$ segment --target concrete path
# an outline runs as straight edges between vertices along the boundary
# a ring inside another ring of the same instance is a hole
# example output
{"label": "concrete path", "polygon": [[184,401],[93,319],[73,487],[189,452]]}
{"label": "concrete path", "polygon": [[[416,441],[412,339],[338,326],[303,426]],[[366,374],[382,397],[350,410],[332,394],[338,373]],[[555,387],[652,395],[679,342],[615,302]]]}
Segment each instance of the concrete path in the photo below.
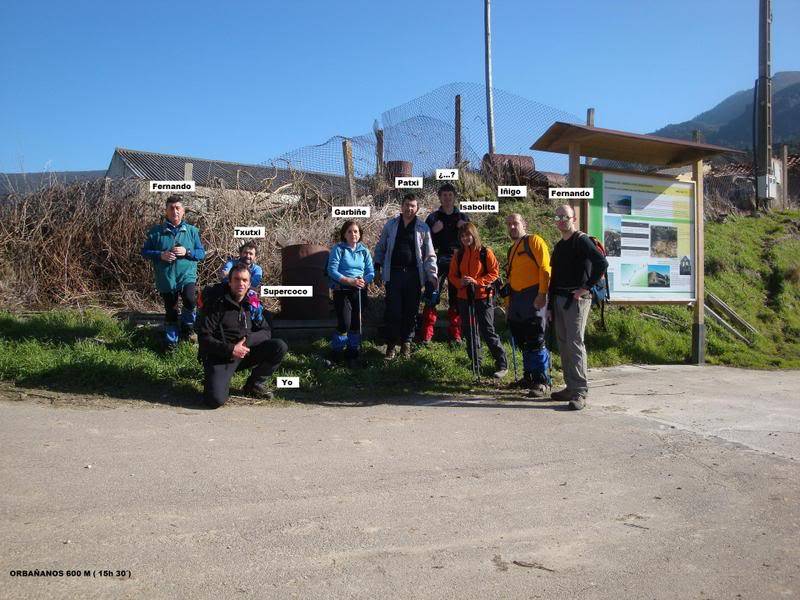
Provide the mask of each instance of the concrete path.
{"label": "concrete path", "polygon": [[[590,408],[574,414],[553,403],[506,402],[488,398],[429,398],[365,407],[305,405],[227,407],[215,412],[108,400],[51,399],[6,388],[0,391],[0,538],[0,598],[793,598],[800,594],[800,373],[672,366],[593,370]],[[11,571],[64,570],[63,577],[21,577]],[[91,571],[90,577],[66,576],[70,570]]]}

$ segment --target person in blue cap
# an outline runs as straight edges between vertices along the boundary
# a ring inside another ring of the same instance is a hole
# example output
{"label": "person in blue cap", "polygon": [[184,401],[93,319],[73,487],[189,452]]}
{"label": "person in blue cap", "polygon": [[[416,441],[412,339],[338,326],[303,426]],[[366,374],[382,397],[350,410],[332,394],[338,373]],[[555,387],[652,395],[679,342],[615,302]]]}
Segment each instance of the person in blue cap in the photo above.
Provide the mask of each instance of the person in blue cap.
{"label": "person in blue cap", "polygon": [[[141,252],[142,257],[153,261],[156,287],[163,300],[165,308],[165,346],[168,351],[175,348],[180,338],[195,340],[194,327],[196,303],[197,263],[205,257],[205,251],[198,228],[184,221],[185,210],[181,196],[174,194],[165,199],[165,222],[154,226],[149,230]],[[183,304],[179,326],[179,302],[182,298]]]}

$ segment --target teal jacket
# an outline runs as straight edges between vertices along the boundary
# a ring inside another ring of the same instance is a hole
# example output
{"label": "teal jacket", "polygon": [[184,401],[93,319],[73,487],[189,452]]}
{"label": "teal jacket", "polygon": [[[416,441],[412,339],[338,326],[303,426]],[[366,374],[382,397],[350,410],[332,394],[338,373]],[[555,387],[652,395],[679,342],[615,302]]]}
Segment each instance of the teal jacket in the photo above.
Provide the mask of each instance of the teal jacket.
{"label": "teal jacket", "polygon": [[[197,262],[205,257],[205,249],[200,239],[199,228],[184,222],[176,227],[167,222],[152,227],[149,231],[141,252],[142,256],[153,261],[154,267],[156,288],[161,293],[167,293],[176,291],[191,283],[197,283]],[[187,255],[170,263],[165,262],[160,259],[160,252],[167,250],[171,250],[176,244],[187,248]]]}

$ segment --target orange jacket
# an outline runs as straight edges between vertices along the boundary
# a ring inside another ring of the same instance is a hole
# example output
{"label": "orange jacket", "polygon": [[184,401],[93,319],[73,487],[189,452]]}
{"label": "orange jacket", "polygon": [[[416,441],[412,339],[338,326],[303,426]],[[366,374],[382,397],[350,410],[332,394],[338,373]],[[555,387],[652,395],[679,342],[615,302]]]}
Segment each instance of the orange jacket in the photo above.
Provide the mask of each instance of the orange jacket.
{"label": "orange jacket", "polygon": [[[475,295],[476,299],[483,299],[489,296],[486,287],[499,277],[499,264],[491,248],[486,248],[486,270],[483,266],[479,251],[471,247],[464,251],[463,247],[455,252],[451,261],[448,276],[449,281],[458,289],[458,299],[467,299],[467,288],[461,284],[461,278],[469,276],[477,281]],[[458,256],[461,255],[460,265],[458,263]],[[460,278],[458,273],[460,267]]]}

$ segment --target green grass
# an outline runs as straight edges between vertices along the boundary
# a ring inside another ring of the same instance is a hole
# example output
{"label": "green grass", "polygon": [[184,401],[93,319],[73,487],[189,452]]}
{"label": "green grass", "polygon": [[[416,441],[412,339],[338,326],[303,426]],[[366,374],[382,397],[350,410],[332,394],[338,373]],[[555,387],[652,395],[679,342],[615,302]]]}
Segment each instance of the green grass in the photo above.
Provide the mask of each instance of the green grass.
{"label": "green grass", "polygon": [[[202,371],[194,347],[184,343],[168,356],[160,353],[158,334],[153,328],[136,328],[99,311],[75,311],[57,310],[25,318],[0,311],[0,379],[13,381],[18,385],[164,402],[185,402],[199,393]],[[725,223],[709,223],[706,228],[706,286],[761,332],[752,347],[731,337],[712,321],[708,321],[708,363],[763,369],[800,368],[800,212],[729,218]],[[464,349],[437,342],[416,352],[412,360],[397,360],[385,366],[379,347],[367,341],[364,350],[364,368],[354,372],[341,368],[327,368],[320,359],[328,347],[324,339],[305,346],[294,345],[277,375],[300,375],[303,389],[279,393],[284,399],[307,401],[343,401],[418,393],[455,393],[497,389],[490,379],[473,386],[469,362]],[[687,362],[690,350],[691,312],[680,306],[611,307],[606,311],[607,331],[600,330],[597,311],[593,311],[586,336],[591,367],[631,363],[676,364]],[[531,229],[553,242],[556,236],[551,209],[521,202],[504,204],[502,214],[482,216],[480,223],[485,241],[503,256],[508,246],[504,224],[505,214],[515,211],[525,214]],[[245,374],[235,375],[233,389],[243,385]],[[492,361],[486,360],[484,375],[490,375]],[[553,361],[556,379],[560,364],[556,354]],[[508,334],[499,326],[503,340]]]}
{"label": "green grass", "polygon": [[[52,311],[25,319],[0,311],[0,379],[13,381],[19,386],[48,388],[78,393],[103,394],[123,398],[139,398],[160,402],[178,398],[196,398],[201,388],[202,370],[196,358],[196,347],[182,342],[174,353],[165,354],[160,351],[156,328],[136,328],[100,311]],[[327,341],[319,340],[309,345],[291,344],[291,351],[275,375],[292,375],[301,377],[302,390],[281,390],[278,396],[288,400],[353,401],[415,393],[445,393],[495,389],[488,379],[476,386],[472,382],[470,364],[463,348],[451,348],[447,343],[435,343],[416,352],[412,360],[399,359],[384,365],[381,349],[369,341],[363,348],[363,368],[353,371],[340,367],[328,368],[321,359],[327,352]],[[247,375],[238,372],[232,383],[234,390],[242,386]],[[492,363],[487,360],[482,374],[487,377],[491,375]]]}

